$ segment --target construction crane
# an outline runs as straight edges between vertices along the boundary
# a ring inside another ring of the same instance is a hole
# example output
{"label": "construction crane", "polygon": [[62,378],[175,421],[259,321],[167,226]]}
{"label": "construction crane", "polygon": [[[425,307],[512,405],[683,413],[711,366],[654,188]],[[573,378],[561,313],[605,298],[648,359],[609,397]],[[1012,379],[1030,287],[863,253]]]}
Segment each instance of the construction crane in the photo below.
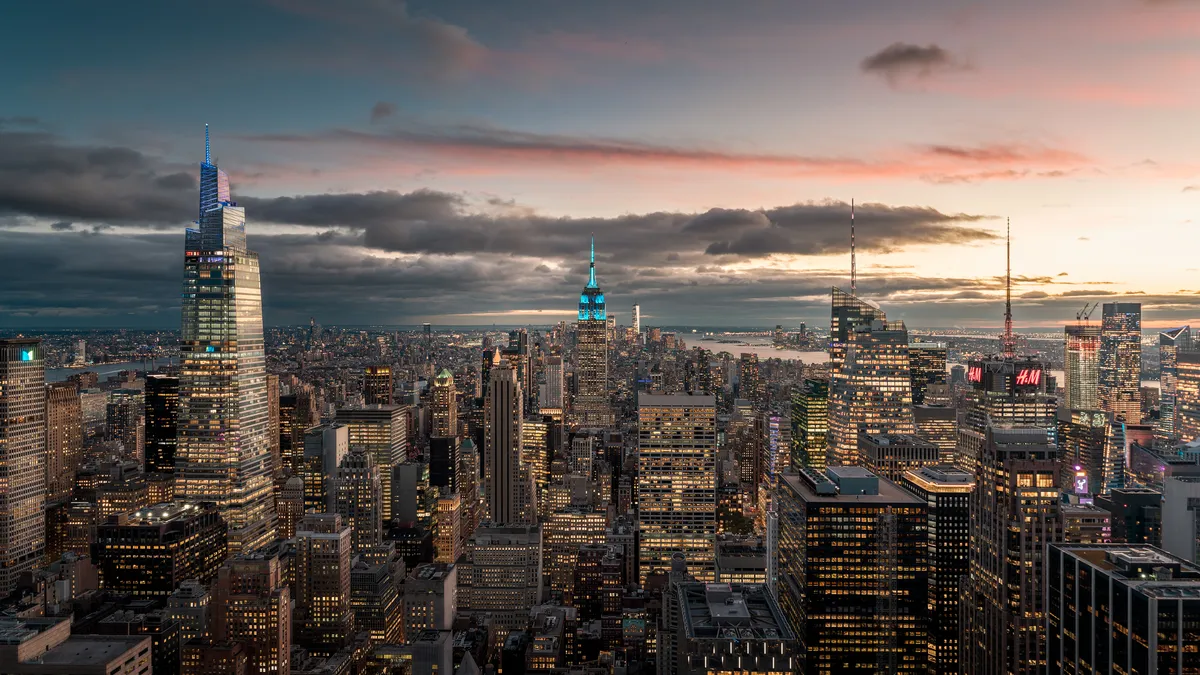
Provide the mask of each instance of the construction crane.
{"label": "construction crane", "polygon": [[1086,322],[1090,321],[1090,318],[1095,309],[1099,307],[1099,302],[1091,303],[1089,309],[1089,303],[1085,303],[1084,308],[1077,313],[1076,318],[1077,322]]}

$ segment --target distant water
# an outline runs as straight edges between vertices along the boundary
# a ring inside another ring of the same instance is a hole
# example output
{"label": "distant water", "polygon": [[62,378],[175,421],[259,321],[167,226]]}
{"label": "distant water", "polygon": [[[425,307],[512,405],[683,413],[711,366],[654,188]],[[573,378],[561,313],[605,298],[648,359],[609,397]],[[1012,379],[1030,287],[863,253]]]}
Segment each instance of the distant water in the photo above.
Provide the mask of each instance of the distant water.
{"label": "distant water", "polygon": [[148,370],[152,371],[160,366],[177,364],[178,358],[160,358],[152,360],[91,365],[81,368],[67,368],[47,369],[46,374],[46,382],[57,382],[64,381],[74,374],[86,372],[93,372],[97,373],[102,383],[109,376],[124,370]]}
{"label": "distant water", "polygon": [[[683,340],[688,347],[701,347],[717,353],[727,351],[736,357],[742,353],[756,353],[760,360],[775,358],[786,360],[798,360],[807,364],[816,364],[825,363],[830,359],[825,351],[803,351],[787,349],[778,349],[762,338],[723,337],[705,337],[698,334],[678,333],[677,337]],[[730,342],[721,342],[721,340],[730,340]]]}

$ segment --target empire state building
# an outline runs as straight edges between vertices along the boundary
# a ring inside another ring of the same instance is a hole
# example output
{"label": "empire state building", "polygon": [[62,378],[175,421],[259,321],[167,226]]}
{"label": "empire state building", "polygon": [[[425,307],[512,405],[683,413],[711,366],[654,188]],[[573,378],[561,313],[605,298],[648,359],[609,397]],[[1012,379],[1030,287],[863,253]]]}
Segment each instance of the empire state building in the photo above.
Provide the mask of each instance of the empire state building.
{"label": "empire state building", "polygon": [[178,432],[175,471],[179,499],[216,502],[229,528],[230,554],[257,550],[274,540],[277,522],[272,497],[272,462],[268,433],[268,410],[259,262],[257,254],[247,249],[244,208],[231,201],[228,176],[211,162],[206,127],[206,158],[200,166],[200,200],[197,226],[186,230],[178,410]]}
{"label": "empire state building", "polygon": [[574,425],[582,427],[604,427],[613,424],[613,414],[609,404],[608,369],[608,335],[605,297],[596,280],[594,237],[591,246],[589,281],[581,293],[576,328],[575,374],[577,391],[572,412]]}

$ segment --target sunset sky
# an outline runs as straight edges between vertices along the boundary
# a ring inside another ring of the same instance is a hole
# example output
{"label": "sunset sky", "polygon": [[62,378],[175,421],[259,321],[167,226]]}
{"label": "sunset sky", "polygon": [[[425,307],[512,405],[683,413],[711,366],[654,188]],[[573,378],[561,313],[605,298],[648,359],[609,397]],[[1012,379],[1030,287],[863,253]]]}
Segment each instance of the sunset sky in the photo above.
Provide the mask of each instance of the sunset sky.
{"label": "sunset sky", "polygon": [[586,276],[588,234],[595,232],[599,279],[621,324],[640,301],[645,324],[719,326],[828,325],[829,286],[848,285],[849,201],[858,202],[859,291],[914,327],[999,325],[1003,314],[1004,220],[1011,217],[1017,327],[1054,326],[1069,321],[1085,302],[1115,298],[1143,302],[1147,327],[1200,321],[1200,3],[1195,0],[682,0],[578,2],[555,0],[274,0],[263,2],[13,2],[0,16],[0,327],[113,326],[178,327],[184,229],[195,216],[204,124],[211,124],[214,154],[246,209],[250,246],[261,254],[267,324],[411,324],[549,323],[569,317]]}

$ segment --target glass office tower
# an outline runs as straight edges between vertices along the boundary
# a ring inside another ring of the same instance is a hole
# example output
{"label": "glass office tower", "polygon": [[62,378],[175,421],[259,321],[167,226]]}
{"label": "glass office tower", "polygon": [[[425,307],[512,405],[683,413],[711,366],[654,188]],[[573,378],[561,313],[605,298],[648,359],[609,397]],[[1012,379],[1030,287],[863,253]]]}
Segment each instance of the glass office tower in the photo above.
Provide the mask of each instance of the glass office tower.
{"label": "glass office tower", "polygon": [[206,131],[206,157],[200,168],[200,211],[197,226],[186,231],[179,387],[179,412],[176,460],[177,495],[182,500],[216,502],[229,526],[229,547],[232,554],[260,549],[275,538],[276,518],[272,496],[272,464],[270,444],[259,266],[257,254],[247,249],[244,209],[231,202],[228,177],[209,160]]}
{"label": "glass office tower", "polygon": [[1112,414],[1116,419],[1130,423],[1139,423],[1141,419],[1141,397],[1140,384],[1141,362],[1141,303],[1105,303],[1102,307],[1102,317],[1099,378],[1099,396],[1101,409]]}

